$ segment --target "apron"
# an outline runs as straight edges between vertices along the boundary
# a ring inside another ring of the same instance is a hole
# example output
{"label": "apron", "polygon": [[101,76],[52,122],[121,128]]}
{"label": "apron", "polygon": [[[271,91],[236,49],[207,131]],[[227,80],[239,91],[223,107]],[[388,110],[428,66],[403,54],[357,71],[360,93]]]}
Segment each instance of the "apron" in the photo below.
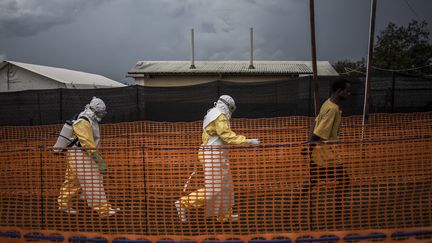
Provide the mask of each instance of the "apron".
{"label": "apron", "polygon": [[234,200],[234,193],[232,176],[229,169],[229,164],[226,150],[222,149],[220,146],[224,144],[222,140],[217,136],[211,136],[206,146],[202,146],[200,150],[202,161],[204,165],[205,186],[206,208],[206,216],[223,216],[226,212],[231,210]]}
{"label": "apron", "polygon": [[89,155],[80,150],[69,150],[68,155],[68,161],[70,168],[74,170],[77,179],[80,187],[89,207],[94,208],[102,207],[106,205],[107,201],[105,192],[103,184],[103,178],[100,173],[99,166],[91,159]]}

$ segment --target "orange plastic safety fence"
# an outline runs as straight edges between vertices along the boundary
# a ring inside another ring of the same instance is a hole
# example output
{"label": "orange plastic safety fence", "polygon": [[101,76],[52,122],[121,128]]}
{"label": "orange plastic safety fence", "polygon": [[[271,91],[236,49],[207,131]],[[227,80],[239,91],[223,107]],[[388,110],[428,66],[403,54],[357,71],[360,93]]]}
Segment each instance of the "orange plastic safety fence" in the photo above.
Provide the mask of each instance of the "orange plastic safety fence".
{"label": "orange plastic safety fence", "polygon": [[[22,127],[0,127],[0,209],[1,215],[0,232],[12,228],[29,231],[86,232],[156,237],[151,239],[163,239],[175,236],[189,237],[220,236],[225,240],[227,236],[263,236],[267,240],[285,234],[299,234],[310,232],[364,232],[416,228],[431,228],[432,220],[432,112],[407,114],[373,114],[363,132],[365,140],[361,141],[361,116],[343,118],[340,142],[316,146],[306,143],[313,117],[290,117],[259,119],[233,119],[231,126],[235,132],[263,141],[261,145],[227,146],[222,149],[204,148],[207,167],[197,158],[200,149],[202,125],[201,121],[176,123],[146,121],[101,125],[102,145],[100,149],[107,164],[107,173],[102,176],[86,154],[77,149],[71,149],[61,157],[51,151],[62,125]],[[175,202],[201,188],[206,188],[206,200],[202,207],[191,207],[192,201],[198,201],[200,194],[194,194],[178,213]],[[78,212],[74,214],[59,207],[59,196],[63,190],[62,201]],[[226,222],[221,222],[223,209],[230,209],[237,217],[228,217]]]}

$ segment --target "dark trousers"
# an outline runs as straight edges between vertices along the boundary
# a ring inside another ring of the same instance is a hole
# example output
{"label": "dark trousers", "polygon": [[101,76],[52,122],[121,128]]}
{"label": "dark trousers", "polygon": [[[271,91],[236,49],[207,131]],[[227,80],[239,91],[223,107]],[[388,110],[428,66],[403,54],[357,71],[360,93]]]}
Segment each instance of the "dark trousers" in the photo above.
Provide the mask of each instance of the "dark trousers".
{"label": "dark trousers", "polygon": [[[312,158],[312,153],[316,145],[312,143],[306,145],[302,150],[302,154],[304,159],[309,161],[309,182],[301,187],[301,192],[300,197],[302,198],[309,195],[309,199],[311,197],[311,193],[318,184],[320,180],[335,180],[336,186],[334,194],[336,198],[343,199],[350,185],[350,176],[342,165],[330,166],[321,166],[315,163],[315,162]],[[338,203],[342,203],[341,199]]]}
{"label": "dark trousers", "polygon": [[310,160],[310,181],[311,187],[312,187],[316,186],[319,180],[335,179],[337,183],[338,186],[341,187],[349,186],[350,182],[350,180],[349,176],[341,165],[337,166],[334,166],[322,167],[318,165],[312,160]]}
{"label": "dark trousers", "polygon": [[[313,230],[317,228],[316,212],[313,205],[315,203],[312,196],[313,194],[312,192],[318,184],[320,180],[335,180],[336,183],[334,192],[335,201],[335,205],[337,209],[342,211],[345,197],[350,185],[350,177],[349,175],[342,165],[330,166],[321,166],[315,163],[315,162],[312,158],[312,153],[316,144],[307,144],[302,150],[302,154],[304,159],[309,161],[309,183],[303,185],[301,189],[299,201],[299,204],[304,197],[308,198],[309,205],[308,206],[309,210],[310,226],[310,230]],[[336,222],[342,220],[342,218],[337,218]]]}

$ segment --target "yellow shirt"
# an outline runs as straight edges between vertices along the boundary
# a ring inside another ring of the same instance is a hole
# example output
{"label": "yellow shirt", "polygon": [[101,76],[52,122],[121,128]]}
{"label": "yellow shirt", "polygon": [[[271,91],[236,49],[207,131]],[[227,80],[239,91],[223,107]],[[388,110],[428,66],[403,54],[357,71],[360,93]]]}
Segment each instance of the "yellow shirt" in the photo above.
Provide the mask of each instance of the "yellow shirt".
{"label": "yellow shirt", "polygon": [[[88,121],[81,119],[73,125],[73,131],[79,140],[80,143],[82,147],[87,148],[95,148],[95,143],[93,134],[93,130],[91,125]],[[88,150],[89,154],[95,150]]]}
{"label": "yellow shirt", "polygon": [[342,112],[339,107],[339,106],[334,103],[328,99],[323,104],[318,115],[315,120],[315,125],[313,133],[323,139],[328,140],[337,140],[339,137],[339,130],[342,116]]}
{"label": "yellow shirt", "polygon": [[217,118],[204,128],[202,136],[202,140],[203,144],[207,144],[208,140],[209,140],[210,136],[217,135],[227,144],[244,144],[248,143],[246,137],[242,135],[238,135],[230,129],[229,125],[228,120],[225,114],[220,114]]}

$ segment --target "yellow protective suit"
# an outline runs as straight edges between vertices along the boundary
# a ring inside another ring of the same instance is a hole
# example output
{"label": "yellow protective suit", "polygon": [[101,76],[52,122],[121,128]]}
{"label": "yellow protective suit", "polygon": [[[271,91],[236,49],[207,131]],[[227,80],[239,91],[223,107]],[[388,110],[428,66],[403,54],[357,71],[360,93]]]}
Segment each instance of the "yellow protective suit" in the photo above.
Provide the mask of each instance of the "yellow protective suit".
{"label": "yellow protective suit", "polygon": [[237,135],[230,129],[228,117],[222,113],[216,119],[211,122],[203,129],[202,140],[203,144],[198,153],[199,160],[204,165],[205,183],[205,187],[197,190],[187,195],[180,198],[180,203],[182,207],[188,209],[193,208],[206,207],[206,216],[216,216],[218,221],[222,222],[230,220],[234,203],[234,197],[233,182],[226,151],[219,146],[229,144],[245,144],[249,142],[243,135]]}
{"label": "yellow protective suit", "polygon": [[[89,154],[95,151],[94,149],[90,149],[86,151],[77,149],[78,147],[74,145],[73,149],[68,150],[67,155],[67,167],[64,182],[60,190],[60,194],[58,198],[58,203],[61,209],[67,211],[72,209],[71,203],[73,198],[77,196],[82,189],[86,200],[89,207],[96,211],[101,217],[109,216],[110,210],[113,210],[107,201],[103,185],[103,178],[99,170],[98,164],[92,160]],[[99,128],[96,122],[91,124],[90,122],[84,119],[79,119],[72,125],[74,133],[79,140],[79,142],[83,148],[95,148],[99,145]]]}

